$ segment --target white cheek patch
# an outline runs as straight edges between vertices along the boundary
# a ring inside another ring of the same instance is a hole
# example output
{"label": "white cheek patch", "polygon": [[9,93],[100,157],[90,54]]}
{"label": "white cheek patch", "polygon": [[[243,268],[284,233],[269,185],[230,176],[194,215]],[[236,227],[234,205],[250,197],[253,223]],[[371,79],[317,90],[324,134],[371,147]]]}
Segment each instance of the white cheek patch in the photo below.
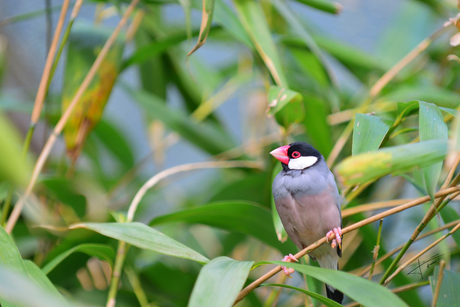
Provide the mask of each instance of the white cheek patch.
{"label": "white cheek patch", "polygon": [[294,169],[299,170],[304,169],[311,166],[317,162],[318,158],[314,156],[303,156],[296,159],[290,159],[289,163],[288,164],[289,169]]}

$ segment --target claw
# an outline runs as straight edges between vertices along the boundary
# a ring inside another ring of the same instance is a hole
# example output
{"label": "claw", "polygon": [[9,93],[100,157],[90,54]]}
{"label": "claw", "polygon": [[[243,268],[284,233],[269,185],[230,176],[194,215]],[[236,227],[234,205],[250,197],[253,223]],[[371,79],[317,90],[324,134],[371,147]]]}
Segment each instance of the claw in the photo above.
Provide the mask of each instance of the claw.
{"label": "claw", "polygon": [[[338,245],[341,250],[342,246],[342,231],[340,227],[337,227],[327,232],[326,237],[327,240],[328,244],[330,239],[331,241],[331,247],[334,248]],[[335,238],[331,240],[330,238],[331,235],[335,235]]]}
{"label": "claw", "polygon": [[[281,269],[282,267],[284,273],[287,277],[291,278],[290,274],[294,273],[295,271],[294,269],[285,267],[286,266],[281,266]],[[287,255],[282,259],[282,261],[287,262],[290,260],[295,261],[299,261],[291,254]]]}

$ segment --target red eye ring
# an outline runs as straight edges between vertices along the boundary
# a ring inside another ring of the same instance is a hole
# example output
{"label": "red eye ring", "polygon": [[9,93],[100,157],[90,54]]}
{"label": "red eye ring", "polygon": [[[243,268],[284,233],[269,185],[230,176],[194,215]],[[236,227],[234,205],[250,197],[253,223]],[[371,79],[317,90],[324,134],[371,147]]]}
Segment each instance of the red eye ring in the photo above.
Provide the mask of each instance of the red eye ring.
{"label": "red eye ring", "polygon": [[302,155],[297,151],[295,151],[291,154],[292,158],[296,158],[295,159],[300,157]]}

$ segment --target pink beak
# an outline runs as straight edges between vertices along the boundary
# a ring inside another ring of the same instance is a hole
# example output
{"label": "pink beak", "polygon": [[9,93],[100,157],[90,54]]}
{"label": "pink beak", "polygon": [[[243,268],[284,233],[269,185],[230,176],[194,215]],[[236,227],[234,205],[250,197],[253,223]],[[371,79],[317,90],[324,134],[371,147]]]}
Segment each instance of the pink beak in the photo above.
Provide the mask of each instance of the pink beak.
{"label": "pink beak", "polygon": [[284,145],[286,146],[282,146],[270,152],[270,154],[276,158],[278,160],[287,165],[289,163],[288,150],[290,146],[288,145]]}

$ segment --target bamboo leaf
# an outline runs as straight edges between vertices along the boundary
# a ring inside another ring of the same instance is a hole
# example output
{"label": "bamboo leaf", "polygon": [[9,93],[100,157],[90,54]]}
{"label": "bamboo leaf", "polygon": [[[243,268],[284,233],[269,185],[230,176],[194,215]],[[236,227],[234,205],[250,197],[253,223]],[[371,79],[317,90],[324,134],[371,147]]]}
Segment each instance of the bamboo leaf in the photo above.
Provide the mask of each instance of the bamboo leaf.
{"label": "bamboo leaf", "polygon": [[20,186],[25,186],[28,181],[29,174],[32,168],[29,160],[24,161],[22,158],[20,137],[17,132],[4,116],[0,113],[0,165],[0,182],[6,180]]}
{"label": "bamboo leaf", "polygon": [[[104,59],[94,78],[67,122],[63,132],[65,138],[68,156],[74,161],[78,158],[87,136],[90,132],[100,120],[106,104],[119,73],[121,65],[121,60],[124,47],[124,40],[119,37]],[[67,59],[64,77],[62,104],[62,112],[65,112],[79,87],[108,37],[110,36],[111,31],[103,28],[77,23],[72,28],[70,33]]]}
{"label": "bamboo leaf", "polygon": [[291,253],[297,249],[293,242],[289,240],[284,243],[279,242],[273,226],[272,216],[269,210],[254,204],[243,202],[233,201],[227,202],[213,203],[194,208],[188,209],[157,217],[151,221],[150,225],[158,225],[176,222],[183,222],[193,224],[197,223],[232,231],[243,233],[251,236],[277,249],[283,254],[287,254]]}
{"label": "bamboo leaf", "polygon": [[231,307],[239,292],[242,288],[246,280],[254,262],[252,261],[237,261],[227,257],[218,257],[207,263],[201,270],[193,289],[188,306],[191,307],[212,307],[216,306],[223,307]]}
{"label": "bamboo leaf", "polygon": [[[460,282],[460,273],[453,271],[444,269],[443,273],[444,273],[438,298],[436,305],[438,307],[450,307],[457,306],[460,301],[460,291],[458,291]],[[439,266],[437,266],[434,271],[434,275],[429,277],[432,292],[434,293],[436,286],[439,273]]]}
{"label": "bamboo leaf", "polygon": [[90,256],[93,256],[106,261],[112,266],[113,264],[113,259],[115,258],[115,254],[114,250],[110,246],[103,244],[80,244],[62,253],[54,258],[50,261],[41,269],[44,274],[48,274],[57,266],[69,256],[74,253],[79,252],[87,254]]}
{"label": "bamboo leaf", "polygon": [[202,19],[200,29],[200,31],[197,44],[196,44],[188,54],[188,57],[204,44],[211,28],[212,21],[213,17],[214,5],[214,0],[203,0],[202,3]]}
{"label": "bamboo leaf", "polygon": [[61,304],[66,304],[65,300],[56,288],[48,278],[45,274],[36,264],[29,260],[24,260],[24,264],[28,274],[32,281],[34,281],[36,285],[37,285],[42,288],[45,293],[47,292],[52,293],[55,297],[61,301]]}
{"label": "bamboo leaf", "polygon": [[[436,105],[420,101],[419,122],[419,129],[420,141],[435,140],[447,140],[448,134],[447,126],[439,109]],[[441,173],[443,162],[441,161],[439,162],[423,168],[423,175],[426,188],[433,202],[436,189],[436,187]]]}
{"label": "bamboo leaf", "polygon": [[40,286],[31,281],[28,276],[2,264],[0,264],[0,294],[2,305],[4,307],[16,306],[27,307],[55,307],[74,306],[64,300],[63,300],[61,296],[57,296],[52,292],[46,291],[43,289],[43,285]]}
{"label": "bamboo leaf", "polygon": [[[270,195],[271,209],[273,222],[277,237],[280,242],[284,242],[287,240],[288,236],[285,230],[281,220],[277,211],[274,199],[273,194]],[[282,167],[280,163],[276,163],[272,173],[272,183],[276,176],[282,169]]]}
{"label": "bamboo leaf", "polygon": [[129,244],[140,248],[150,250],[167,255],[196,261],[201,263],[205,263],[209,261],[208,259],[197,252],[177,241],[152,228],[140,223],[135,222],[133,223],[81,223],[70,226],[69,229],[74,229],[81,228],[91,230],[99,233],[105,236],[113,238],[117,240],[124,241]]}
{"label": "bamboo leaf", "polygon": [[429,140],[429,141],[384,148],[374,152],[359,154],[355,156],[349,157],[336,166],[335,171],[339,179],[343,184],[348,185],[362,183],[379,178],[388,174],[405,172],[417,168],[422,168],[443,160],[447,153],[447,140]]}
{"label": "bamboo leaf", "polygon": [[391,121],[380,117],[371,115],[363,114],[356,114],[353,133],[352,155],[374,151],[376,151],[380,146],[391,125]]}
{"label": "bamboo leaf", "polygon": [[268,108],[268,114],[272,116],[274,115],[278,123],[286,128],[293,124],[301,122],[305,116],[305,110],[303,102],[303,96],[296,92],[282,87],[276,86],[271,86],[268,95],[268,99],[269,103]]}
{"label": "bamboo leaf", "polygon": [[4,229],[4,228],[0,226],[0,265],[4,265],[13,270],[25,275],[27,272],[25,267],[21,256],[16,246],[9,235]]}
{"label": "bamboo leaf", "polygon": [[333,2],[325,0],[295,0],[298,2],[306,5],[319,10],[329,13],[335,14],[339,14],[340,13],[342,9],[342,5],[336,2]]}
{"label": "bamboo leaf", "polygon": [[263,284],[260,286],[272,286],[281,287],[298,291],[303,293],[315,299],[319,302],[329,307],[338,307],[342,306],[342,305],[328,298],[311,291],[288,285],[282,284]]}
{"label": "bamboo leaf", "polygon": [[265,65],[270,72],[277,85],[283,87],[289,87],[283,70],[276,46],[271,36],[270,30],[262,9],[258,1],[246,0],[236,0],[235,5],[239,14],[240,19],[247,33],[265,64]]}
{"label": "bamboo leaf", "polygon": [[352,299],[364,306],[380,307],[395,306],[407,306],[399,297],[386,288],[378,284],[365,279],[342,271],[319,268],[306,265],[277,261],[271,261],[269,262],[261,262],[264,264],[273,263],[271,264],[282,265],[294,269],[299,272],[315,278],[339,290]]}

